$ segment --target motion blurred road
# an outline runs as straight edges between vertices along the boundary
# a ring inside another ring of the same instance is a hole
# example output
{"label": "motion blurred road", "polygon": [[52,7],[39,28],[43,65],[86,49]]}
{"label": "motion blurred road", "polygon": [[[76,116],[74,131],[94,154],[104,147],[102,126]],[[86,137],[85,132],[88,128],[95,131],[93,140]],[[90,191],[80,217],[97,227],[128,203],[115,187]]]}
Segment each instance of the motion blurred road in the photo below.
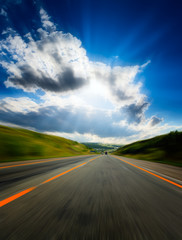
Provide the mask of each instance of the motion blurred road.
{"label": "motion blurred road", "polygon": [[12,240],[39,239],[43,240],[72,239],[91,239],[95,240],[100,239],[124,239],[128,240],[141,239],[147,240],[154,239],[166,240],[164,239],[178,240],[182,239],[182,189],[179,184],[175,185],[138,168],[110,155],[106,156],[97,155],[77,157],[48,161],[32,162],[11,164],[6,164],[0,165],[0,240],[14,239]]}

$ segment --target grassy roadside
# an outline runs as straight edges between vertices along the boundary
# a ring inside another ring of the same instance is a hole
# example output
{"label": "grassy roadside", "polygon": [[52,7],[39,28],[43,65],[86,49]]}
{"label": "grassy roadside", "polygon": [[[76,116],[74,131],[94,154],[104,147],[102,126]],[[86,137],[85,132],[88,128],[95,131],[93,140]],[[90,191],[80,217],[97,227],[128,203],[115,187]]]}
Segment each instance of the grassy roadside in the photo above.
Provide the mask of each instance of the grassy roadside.
{"label": "grassy roadside", "polygon": [[14,128],[3,126],[0,125],[0,162],[16,161],[27,160],[39,159],[43,158],[66,157],[70,156],[83,155],[90,154],[90,149],[84,145],[77,142],[60,137],[49,135],[27,130],[26,129]]}
{"label": "grassy roadside", "polygon": [[156,162],[169,164],[171,165],[178,166],[182,167],[182,132],[176,132],[178,131],[174,132],[171,132],[171,133],[159,136],[149,139],[132,143],[120,148],[116,151],[113,154],[126,157]]}

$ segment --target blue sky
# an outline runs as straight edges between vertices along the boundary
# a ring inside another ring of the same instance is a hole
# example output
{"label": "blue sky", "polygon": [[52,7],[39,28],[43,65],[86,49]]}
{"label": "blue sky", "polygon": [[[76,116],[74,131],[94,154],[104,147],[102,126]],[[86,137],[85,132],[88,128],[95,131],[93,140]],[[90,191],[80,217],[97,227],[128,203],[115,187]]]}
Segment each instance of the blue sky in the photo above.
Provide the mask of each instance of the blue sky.
{"label": "blue sky", "polygon": [[66,0],[58,1],[54,0],[48,1],[9,0],[0,2],[0,46],[1,50],[0,61],[0,120],[1,124],[18,126],[71,138],[80,141],[94,141],[120,143],[125,143],[161,134],[172,130],[181,129],[182,105],[182,33],[181,29],[182,19],[181,13],[182,9],[182,1],[136,1],[132,0],[124,1],[108,0],[92,1]]}

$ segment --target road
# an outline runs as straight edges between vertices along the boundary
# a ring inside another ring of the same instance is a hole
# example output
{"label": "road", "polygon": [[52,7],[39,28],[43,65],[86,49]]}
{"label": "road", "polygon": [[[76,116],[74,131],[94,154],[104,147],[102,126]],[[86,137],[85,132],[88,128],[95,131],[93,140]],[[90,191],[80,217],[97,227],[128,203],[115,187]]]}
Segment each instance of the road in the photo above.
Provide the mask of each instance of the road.
{"label": "road", "polygon": [[148,240],[153,239],[166,240],[164,239],[178,240],[182,239],[182,186],[161,178],[133,165],[112,156],[107,156],[95,155],[48,161],[30,163],[29,165],[13,164],[21,166],[14,166],[6,167],[5,164],[0,166],[0,239],[20,240],[33,239],[49,240],[66,239],[84,240],[91,239],[131,240],[140,239]]}

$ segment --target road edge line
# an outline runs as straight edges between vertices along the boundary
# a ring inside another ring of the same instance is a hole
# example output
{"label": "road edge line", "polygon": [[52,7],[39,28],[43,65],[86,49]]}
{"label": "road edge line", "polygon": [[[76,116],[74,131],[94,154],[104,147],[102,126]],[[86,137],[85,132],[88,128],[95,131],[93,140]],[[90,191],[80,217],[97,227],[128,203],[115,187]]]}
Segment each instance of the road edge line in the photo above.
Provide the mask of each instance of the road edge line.
{"label": "road edge line", "polygon": [[152,175],[167,182],[172,184],[180,188],[182,188],[182,185],[174,182],[166,178],[162,177],[159,175],[145,169],[140,167],[125,160],[118,157],[112,155],[114,158],[119,159],[119,160],[124,162],[139,169]]}

